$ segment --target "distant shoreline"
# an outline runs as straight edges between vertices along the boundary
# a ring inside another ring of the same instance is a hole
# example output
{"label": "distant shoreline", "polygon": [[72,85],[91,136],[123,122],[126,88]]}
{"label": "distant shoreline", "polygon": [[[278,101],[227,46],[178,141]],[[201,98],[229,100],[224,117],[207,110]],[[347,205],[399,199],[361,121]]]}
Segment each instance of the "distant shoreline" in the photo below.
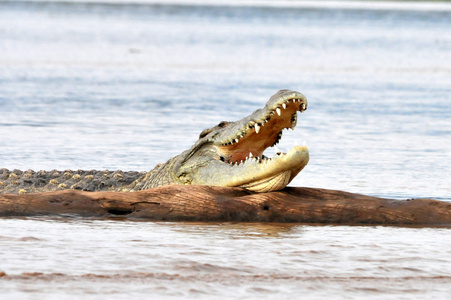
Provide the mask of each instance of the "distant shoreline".
{"label": "distant shoreline", "polygon": [[101,4],[150,5],[175,5],[210,6],[241,7],[250,7],[299,8],[322,9],[340,9],[357,10],[361,9],[372,10],[401,10],[436,11],[451,11],[451,0],[423,0],[419,1],[413,0],[337,0],[319,0],[315,1],[309,0],[245,0],[241,1],[237,0],[148,0],[19,0],[11,1],[8,0],[0,2],[27,3],[33,2],[40,3],[78,3]]}

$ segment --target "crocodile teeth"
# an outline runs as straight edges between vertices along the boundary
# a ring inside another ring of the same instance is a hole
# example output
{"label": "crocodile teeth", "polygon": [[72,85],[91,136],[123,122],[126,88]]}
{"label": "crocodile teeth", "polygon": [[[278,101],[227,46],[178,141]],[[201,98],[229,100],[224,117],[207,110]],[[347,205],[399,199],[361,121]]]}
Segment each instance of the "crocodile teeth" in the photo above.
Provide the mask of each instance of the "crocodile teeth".
{"label": "crocodile teeth", "polygon": [[293,131],[296,126],[297,124],[297,115],[295,112],[292,116],[291,121],[291,128]]}
{"label": "crocodile teeth", "polygon": [[282,106],[285,110],[286,108],[286,103],[282,103]]}
{"label": "crocodile teeth", "polygon": [[235,143],[238,143],[239,141],[239,139],[235,139]]}
{"label": "crocodile teeth", "polygon": [[249,153],[249,158],[252,158],[253,156],[252,152]]}
{"label": "crocodile teeth", "polygon": [[255,132],[258,134],[260,130],[260,128],[259,124],[255,124],[254,129],[255,127]]}
{"label": "crocodile teeth", "polygon": [[305,103],[302,103],[300,108],[302,108],[299,110],[303,111],[306,110],[306,106]]}
{"label": "crocodile teeth", "polygon": [[276,108],[276,111],[279,116],[281,115],[281,109],[280,108]]}

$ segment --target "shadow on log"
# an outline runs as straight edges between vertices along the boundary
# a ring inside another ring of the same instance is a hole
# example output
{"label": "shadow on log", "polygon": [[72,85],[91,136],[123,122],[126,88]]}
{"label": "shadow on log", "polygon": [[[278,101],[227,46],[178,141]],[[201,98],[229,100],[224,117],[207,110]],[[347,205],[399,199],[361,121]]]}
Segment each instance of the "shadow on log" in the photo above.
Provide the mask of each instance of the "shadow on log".
{"label": "shadow on log", "polygon": [[243,189],[206,186],[190,186],[172,185],[136,192],[86,192],[71,190],[32,194],[0,194],[0,216],[72,215],[91,217],[108,217],[117,216],[153,220],[176,221],[224,221],[247,222],[286,222],[309,223],[349,224],[421,225],[423,226],[440,225],[451,226],[451,203],[429,199],[393,200],[340,191],[312,188],[286,188],[281,191],[266,193],[251,193]]}

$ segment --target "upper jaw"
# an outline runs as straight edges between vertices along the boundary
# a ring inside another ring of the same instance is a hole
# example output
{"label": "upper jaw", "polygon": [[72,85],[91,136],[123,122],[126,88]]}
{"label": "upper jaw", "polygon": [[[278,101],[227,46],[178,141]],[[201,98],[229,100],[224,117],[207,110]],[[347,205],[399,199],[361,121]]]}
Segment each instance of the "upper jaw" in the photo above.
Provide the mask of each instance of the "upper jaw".
{"label": "upper jaw", "polygon": [[282,90],[276,94],[266,103],[265,108],[256,111],[250,115],[236,122],[232,122],[226,127],[221,129],[214,138],[213,144],[216,148],[222,161],[232,163],[239,163],[250,157],[262,157],[263,152],[269,147],[276,145],[281,138],[283,129],[294,129],[297,123],[297,111],[304,112],[307,108],[307,100],[301,93],[286,90]]}
{"label": "upper jaw", "polygon": [[[272,120],[270,119],[281,118],[283,112],[290,108],[290,111],[294,112],[298,111],[302,112],[306,110],[308,105],[306,97],[298,92],[283,90],[277,93],[266,103],[265,108],[257,110],[250,115],[238,121],[231,123],[215,137],[214,145],[232,145],[238,142],[244,137],[251,132],[260,133],[260,130]],[[296,120],[287,124],[286,123],[284,128],[294,128],[296,125]]]}

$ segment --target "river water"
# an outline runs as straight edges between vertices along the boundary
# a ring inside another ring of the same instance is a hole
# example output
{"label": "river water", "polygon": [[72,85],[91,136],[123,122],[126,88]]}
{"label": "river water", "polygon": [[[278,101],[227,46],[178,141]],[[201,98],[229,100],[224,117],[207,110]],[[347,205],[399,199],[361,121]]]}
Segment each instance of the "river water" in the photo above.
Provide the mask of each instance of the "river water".
{"label": "river water", "polygon": [[[398,199],[429,197],[451,202],[451,3],[417,2],[209,1],[205,2],[185,1],[68,0],[64,1],[0,1],[0,168],[45,170],[72,169],[148,170],[192,145],[201,131],[223,120],[238,120],[263,105],[274,92],[285,87],[304,93],[309,101],[308,110],[299,117],[297,130],[284,132],[281,150],[305,141],[310,150],[310,163],[290,185],[328,188]],[[213,298],[256,299],[264,298],[349,299],[356,298],[381,299],[425,298],[446,299],[451,295],[451,232],[449,228],[417,228],[302,225],[298,224],[162,223],[136,221],[41,217],[0,219],[0,289],[10,299],[30,299]]]}

